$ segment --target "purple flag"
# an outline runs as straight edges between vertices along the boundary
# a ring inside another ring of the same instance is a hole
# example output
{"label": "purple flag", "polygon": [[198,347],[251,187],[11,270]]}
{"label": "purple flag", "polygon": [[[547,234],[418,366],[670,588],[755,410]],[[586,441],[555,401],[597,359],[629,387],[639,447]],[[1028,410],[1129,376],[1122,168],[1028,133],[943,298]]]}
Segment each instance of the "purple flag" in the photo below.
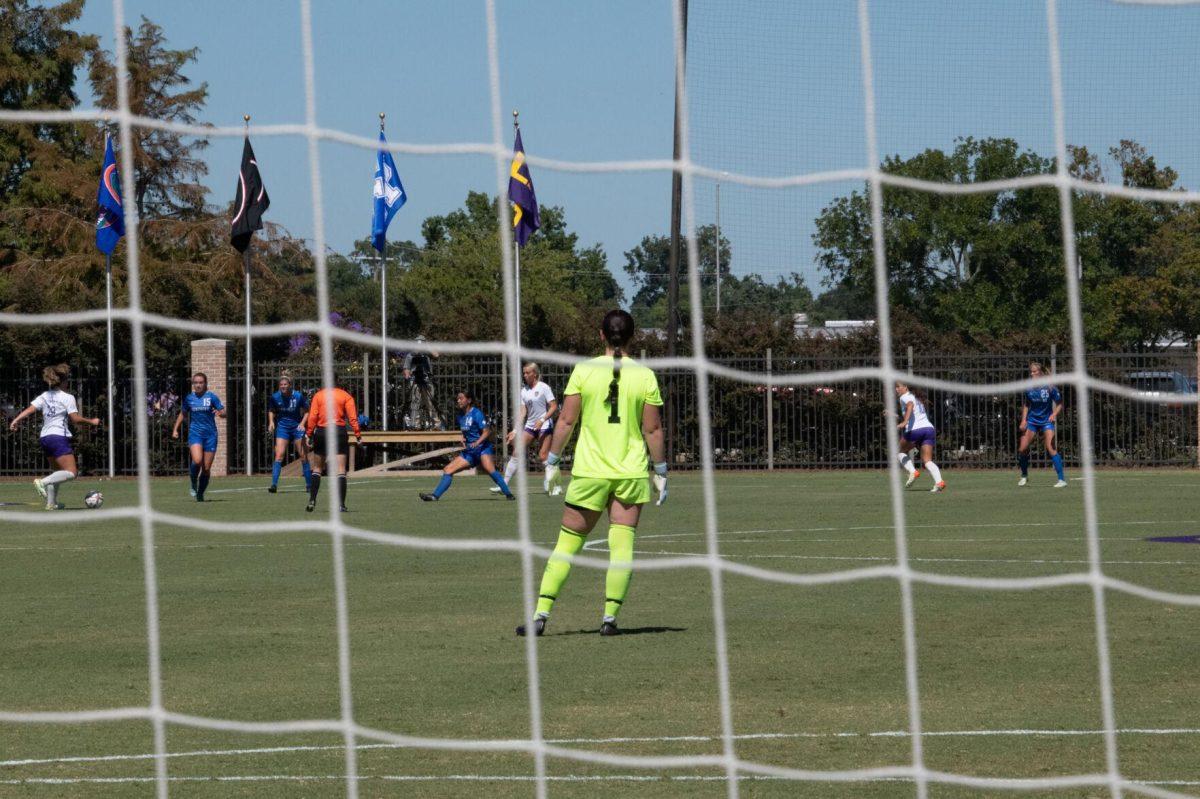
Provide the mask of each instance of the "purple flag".
{"label": "purple flag", "polygon": [[514,236],[519,246],[524,246],[533,232],[540,228],[540,216],[534,188],[525,157],[520,131],[518,129],[514,145],[514,155],[510,169],[509,198],[513,205],[513,218]]}

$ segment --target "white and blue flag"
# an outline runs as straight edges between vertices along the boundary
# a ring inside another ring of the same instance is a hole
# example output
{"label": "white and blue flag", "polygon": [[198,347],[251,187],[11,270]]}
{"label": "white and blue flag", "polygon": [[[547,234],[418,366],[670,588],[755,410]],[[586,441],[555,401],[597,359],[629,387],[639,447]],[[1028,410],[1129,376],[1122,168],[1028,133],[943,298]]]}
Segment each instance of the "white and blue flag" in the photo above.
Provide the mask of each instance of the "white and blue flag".
{"label": "white and blue flag", "polygon": [[386,231],[395,213],[405,204],[407,197],[398,175],[392,155],[383,146],[387,144],[382,130],[379,137],[381,146],[377,155],[377,169],[375,174],[373,191],[374,203],[372,229],[372,244],[380,253],[384,252],[386,245]]}

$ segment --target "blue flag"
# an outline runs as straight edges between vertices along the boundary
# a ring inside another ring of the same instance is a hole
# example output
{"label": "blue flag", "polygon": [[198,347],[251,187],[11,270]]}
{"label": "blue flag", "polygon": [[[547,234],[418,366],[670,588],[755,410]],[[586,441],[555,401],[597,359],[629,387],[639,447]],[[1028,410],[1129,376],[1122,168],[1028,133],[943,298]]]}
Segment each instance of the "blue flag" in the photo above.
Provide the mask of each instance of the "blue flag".
{"label": "blue flag", "polygon": [[382,129],[379,137],[381,146],[377,155],[377,168],[374,178],[373,198],[372,244],[381,254],[385,250],[387,228],[396,212],[405,204],[407,197],[398,175],[392,155],[382,146],[387,144]]}
{"label": "blue flag", "polygon": [[514,154],[510,169],[509,198],[513,206],[513,225],[515,238],[519,246],[524,246],[533,232],[540,228],[540,214],[530,172],[525,160],[525,155],[519,129],[514,142]]}
{"label": "blue flag", "polygon": [[125,232],[120,183],[111,137],[106,136],[105,158],[98,190],[97,200],[99,207],[99,213],[96,223],[96,245],[98,250],[110,255]]}

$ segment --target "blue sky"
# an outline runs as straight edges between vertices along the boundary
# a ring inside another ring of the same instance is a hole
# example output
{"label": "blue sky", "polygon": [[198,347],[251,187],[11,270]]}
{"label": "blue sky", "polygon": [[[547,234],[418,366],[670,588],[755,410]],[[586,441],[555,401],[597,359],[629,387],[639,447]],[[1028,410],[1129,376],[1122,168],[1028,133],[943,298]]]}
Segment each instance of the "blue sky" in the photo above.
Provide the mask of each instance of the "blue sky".
{"label": "blue sky", "polygon": [[[784,175],[865,165],[863,96],[856,8],[854,1],[691,0],[689,82],[693,158],[713,168],[759,175]],[[673,82],[671,5],[667,0],[568,1],[498,0],[499,48],[505,134],[511,135],[509,111],[519,107],[526,149],[541,156],[578,161],[670,158]],[[910,155],[927,147],[950,147],[956,135],[1009,136],[1046,155],[1054,150],[1045,10],[1042,0],[888,2],[871,3],[880,153]],[[376,135],[378,111],[388,113],[388,139],[416,144],[491,140],[484,2],[480,0],[313,1],[318,123],[365,136]],[[1109,0],[1063,0],[1060,4],[1068,140],[1103,152],[1123,138],[1134,138],[1180,172],[1185,186],[1199,186],[1200,7],[1158,8],[1119,5]],[[201,48],[189,76],[210,85],[205,120],[220,125],[238,124],[245,112],[257,123],[303,122],[305,112],[299,3],[216,0],[196,3],[126,0],[127,21],[135,26],[141,13],[163,26],[172,46]],[[584,244],[603,244],[615,272],[642,236],[668,230],[670,173],[578,174],[536,168],[533,175],[541,203],[562,205]],[[852,184],[774,190],[722,186],[722,229],[732,243],[734,272],[756,271],[771,277],[795,271],[817,286],[811,221],[831,198],[857,187]],[[496,191],[494,164],[483,156],[396,156],[410,200],[393,221],[390,239],[418,238],[422,219],[458,207],[469,189]],[[340,252],[368,234],[373,152],[325,142],[321,157],[327,243]],[[306,141],[297,137],[256,137],[255,150],[273,200],[267,217],[305,238],[314,233]],[[214,139],[207,155],[213,203],[231,199],[241,147],[237,139]],[[112,46],[112,10],[106,0],[90,0],[79,26]],[[696,181],[697,222],[713,220],[715,191],[711,181]]]}

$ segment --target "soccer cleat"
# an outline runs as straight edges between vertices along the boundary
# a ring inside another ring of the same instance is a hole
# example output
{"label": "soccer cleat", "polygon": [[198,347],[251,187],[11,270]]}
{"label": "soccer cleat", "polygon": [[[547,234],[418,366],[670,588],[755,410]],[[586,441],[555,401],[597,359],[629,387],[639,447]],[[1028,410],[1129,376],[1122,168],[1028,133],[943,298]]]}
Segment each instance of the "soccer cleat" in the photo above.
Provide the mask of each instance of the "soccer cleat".
{"label": "soccer cleat", "polygon": [[61,503],[50,503],[45,506],[45,511],[52,511],[61,510],[65,509],[65,505]]}
{"label": "soccer cleat", "polygon": [[197,495],[196,489],[193,487],[189,489],[189,493],[190,497],[195,498]]}
{"label": "soccer cleat", "polygon": [[277,493],[277,486],[276,484],[272,484],[268,489],[267,488],[268,492],[273,494]]}
{"label": "soccer cleat", "polygon": [[506,500],[511,501],[515,501],[516,499],[515,495],[511,493],[509,493],[505,495]]}
{"label": "soccer cleat", "polygon": [[422,501],[429,502],[433,502],[440,501],[438,497],[430,493],[420,493],[419,496]]}
{"label": "soccer cleat", "polygon": [[563,488],[560,486],[554,486],[550,491],[550,496],[561,496],[563,493]]}
{"label": "soccer cleat", "polygon": [[312,513],[315,509],[316,503],[315,499],[310,498],[305,508],[306,512]]}
{"label": "soccer cleat", "polygon": [[1068,487],[1067,481],[1059,479],[1055,484],[1053,488],[1063,488]]}
{"label": "soccer cleat", "polygon": [[195,496],[196,501],[199,502],[204,502],[205,500],[203,494],[197,493]]}
{"label": "soccer cleat", "polygon": [[946,490],[946,482],[942,481],[936,484],[930,491],[933,493],[937,493],[942,492]]}
{"label": "soccer cleat", "polygon": [[1027,477],[1022,476],[1019,480],[1017,485],[1020,487],[1026,486],[1028,481]]}
{"label": "soccer cleat", "polygon": [[920,477],[921,473],[920,470],[916,470],[909,475],[905,484],[905,488],[911,487],[916,480]]}
{"label": "soccer cleat", "polygon": [[501,493],[501,490],[499,486],[493,486],[488,490],[492,493]]}
{"label": "soccer cleat", "polygon": [[[536,636],[543,636],[547,621],[547,617],[543,616],[536,616],[533,622],[534,630]],[[524,637],[527,631],[526,627],[523,623],[516,628],[516,634],[519,636]]]}
{"label": "soccer cleat", "polygon": [[345,513],[348,512],[348,508],[345,504],[341,504],[339,509],[341,513]]}
{"label": "soccer cleat", "polygon": [[613,636],[620,635],[621,633],[614,620],[604,620],[599,631],[601,636]]}
{"label": "soccer cleat", "polygon": [[39,495],[43,498],[47,498],[47,491],[42,479],[34,479],[33,484],[35,489]]}

